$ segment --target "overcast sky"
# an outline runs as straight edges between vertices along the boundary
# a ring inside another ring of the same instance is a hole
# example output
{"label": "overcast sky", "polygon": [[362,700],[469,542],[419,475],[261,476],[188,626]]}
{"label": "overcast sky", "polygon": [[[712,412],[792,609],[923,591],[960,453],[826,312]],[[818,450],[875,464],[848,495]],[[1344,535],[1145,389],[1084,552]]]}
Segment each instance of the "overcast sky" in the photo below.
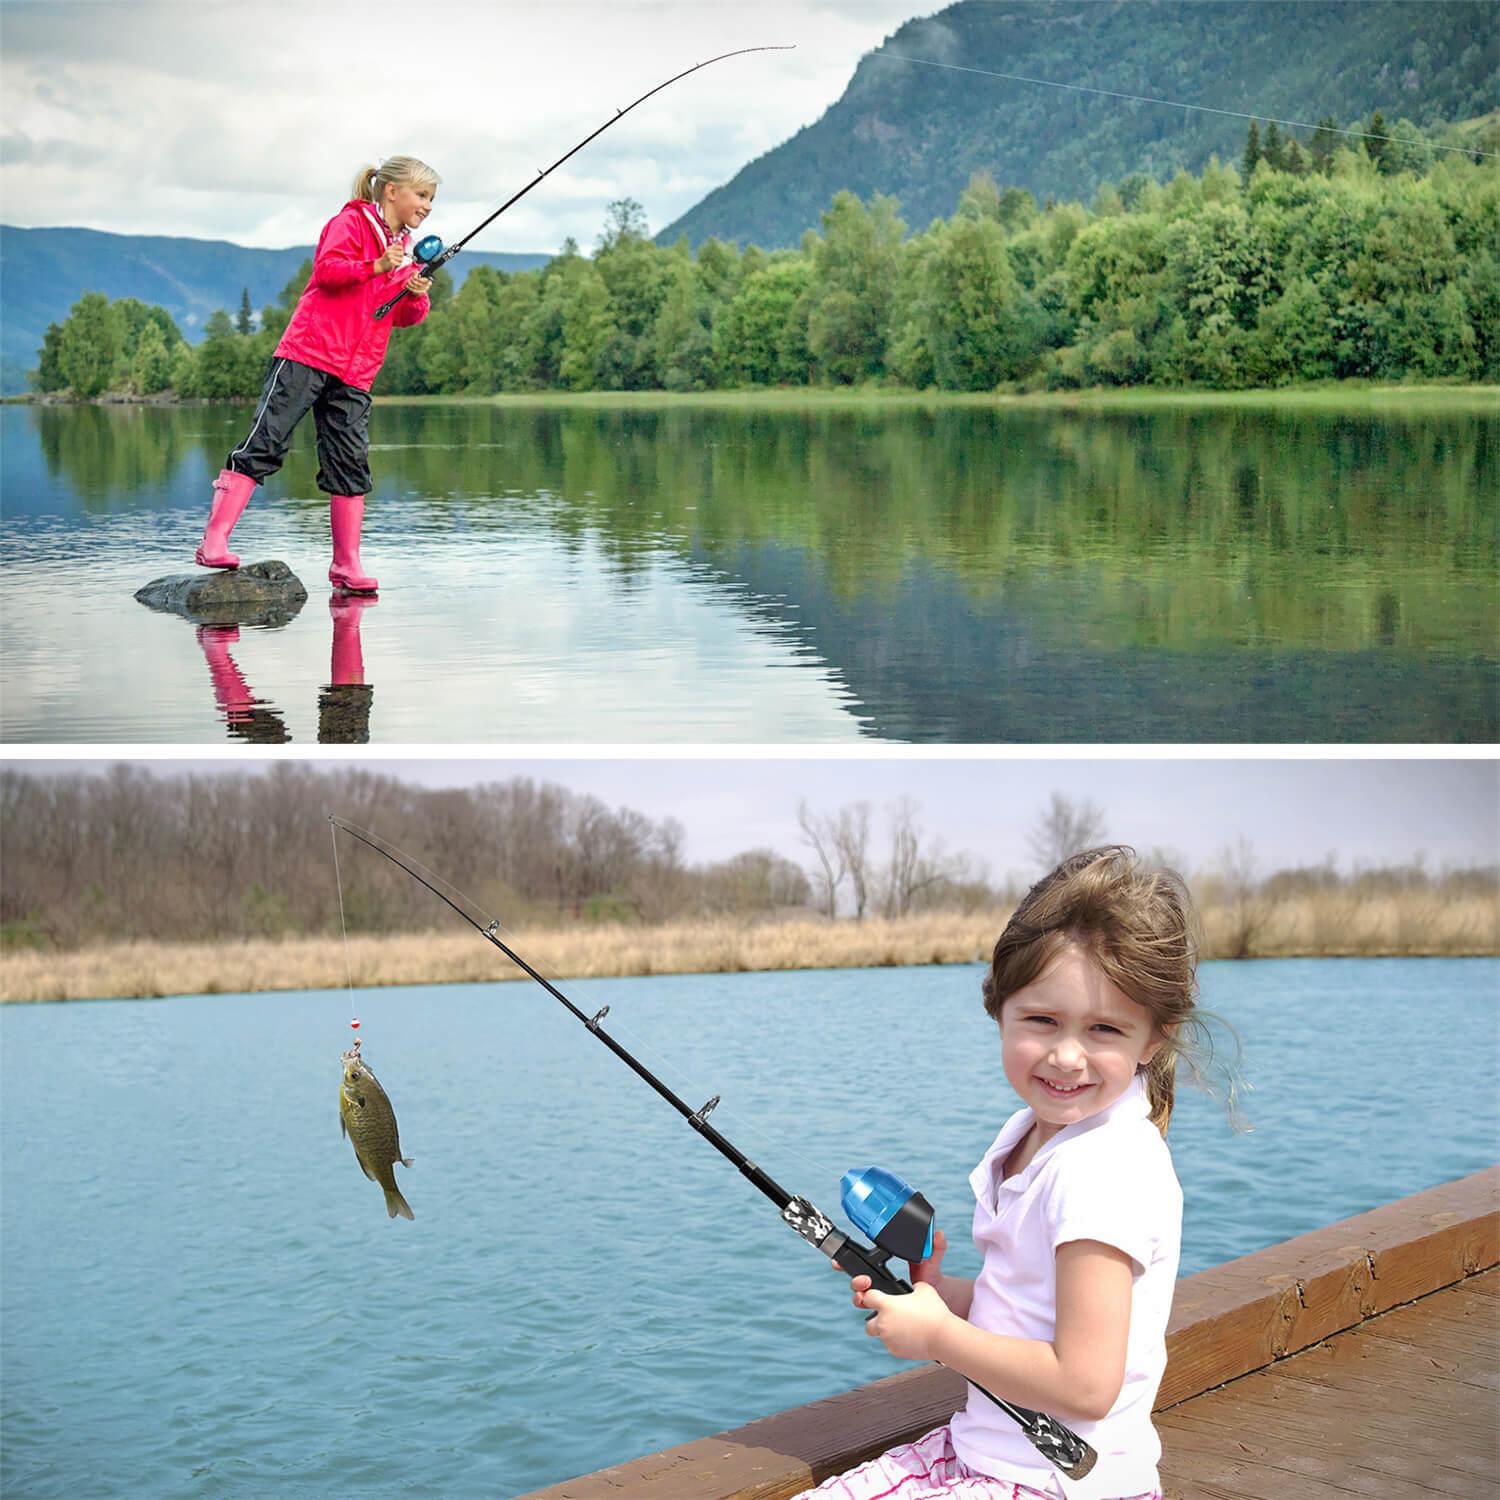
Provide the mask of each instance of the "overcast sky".
{"label": "overcast sky", "polygon": [[[1142,848],[1174,851],[1189,873],[1207,868],[1242,836],[1250,843],[1260,874],[1335,857],[1341,871],[1423,857],[1429,870],[1494,863],[1500,853],[1500,762],[1492,759],[1323,757],[1299,758],[1011,757],[975,753],[823,755],[790,752],[759,756],[625,756],[425,760],[391,756],[317,756],[308,762],[327,769],[353,764],[427,786],[476,786],[524,775],[598,797],[610,806],[679,820],[686,832],[684,855],[691,862],[715,861],[755,847],[771,847],[804,865],[811,856],[796,827],[798,803],[824,813],[863,799],[871,804],[875,849],[886,848],[886,809],[901,796],[919,805],[918,824],[950,853],[967,852],[997,881],[1009,874],[1035,875],[1028,836],[1054,790],[1103,810],[1107,836]],[[246,775],[247,762],[231,757],[185,761],[168,758],[146,762],[156,775],[188,771]],[[9,766],[36,771],[103,769],[114,763],[108,756],[89,760],[11,759]]]}
{"label": "overcast sky", "polygon": [[570,235],[591,250],[613,199],[634,197],[655,233],[745,166],[814,121],[841,96],[859,59],[909,19],[943,8],[934,0],[550,0],[528,3],[434,0],[381,7],[362,0],[5,0],[0,7],[0,108],[3,112],[3,223],[20,226],[77,226],[130,234],[164,234],[274,248],[309,244],[344,200],[357,168],[397,153],[427,160],[444,179],[428,229],[452,242],[628,103],[693,64],[741,47],[793,46],[715,63],[666,89],[615,125],[486,230],[474,249],[551,253]]}

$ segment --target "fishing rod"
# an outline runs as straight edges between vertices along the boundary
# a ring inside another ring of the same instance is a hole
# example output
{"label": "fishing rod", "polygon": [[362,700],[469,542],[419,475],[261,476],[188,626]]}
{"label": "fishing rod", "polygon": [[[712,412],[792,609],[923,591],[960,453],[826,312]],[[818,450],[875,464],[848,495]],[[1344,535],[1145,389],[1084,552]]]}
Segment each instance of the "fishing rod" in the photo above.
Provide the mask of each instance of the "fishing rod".
{"label": "fishing rod", "polygon": [[[690,74],[719,61],[739,55],[768,50],[794,50],[792,46],[774,45],[738,49],[706,60],[682,71],[653,88],[623,108],[548,167],[540,170],[536,176],[460,240],[445,248],[436,236],[425,237],[416,248],[417,275],[428,276],[459,252],[467,243],[552,172],[633,109],[657,93]],[[375,320],[383,319],[410,292],[405,288],[375,309]]]}
{"label": "fishing rod", "polygon": [[[706,1121],[721,1099],[716,1095],[695,1111],[601,1026],[610,1008],[606,1004],[591,1018],[500,937],[498,920],[481,921],[399,855],[386,841],[329,813],[329,823],[384,856],[434,894],[564,1006],[586,1029],[649,1085],[778,1208],[782,1220],[851,1278],[869,1276],[873,1289],[892,1295],[910,1294],[914,1288],[887,1268],[892,1255],[911,1261],[931,1255],[933,1210],[925,1199],[893,1173],[875,1167],[845,1173],[840,1199],[859,1229],[873,1238],[873,1245],[864,1245],[848,1237],[806,1198],[790,1193]],[[1070,1479],[1082,1479],[1094,1468],[1098,1453],[1083,1439],[1052,1416],[1013,1404],[970,1380],[979,1392],[1015,1421],[1038,1452]]]}

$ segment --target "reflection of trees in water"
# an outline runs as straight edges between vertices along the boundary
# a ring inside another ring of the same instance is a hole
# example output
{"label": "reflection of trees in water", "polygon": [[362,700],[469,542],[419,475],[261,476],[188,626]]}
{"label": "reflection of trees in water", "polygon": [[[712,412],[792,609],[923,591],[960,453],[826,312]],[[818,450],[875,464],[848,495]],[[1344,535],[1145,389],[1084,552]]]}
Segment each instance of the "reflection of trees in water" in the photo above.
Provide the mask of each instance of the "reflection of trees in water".
{"label": "reflection of trees in water", "polygon": [[199,408],[84,404],[32,406],[28,412],[48,473],[64,480],[77,492],[84,510],[135,507],[141,489],[162,487],[175,478],[189,457],[203,450],[203,411]]}
{"label": "reflection of trees in water", "polygon": [[[876,403],[728,403],[698,406],[377,404],[372,425],[377,492],[398,495],[439,535],[459,526],[476,539],[535,529],[564,551],[590,544],[616,586],[637,583],[665,552],[712,565],[749,543],[797,547],[815,559],[820,579],[840,599],[892,598],[914,566],[942,568],[975,602],[1006,598],[1045,574],[1066,584],[1076,629],[1138,644],[1274,643],[1471,650],[1496,636],[1492,578],[1500,487],[1493,421],[1477,413],[1403,413],[1225,406],[1120,409]],[[32,410],[49,467],[70,480],[88,505],[168,480],[191,454],[212,468],[250,408],[49,408]],[[316,495],[310,433],[268,489],[300,501]]]}

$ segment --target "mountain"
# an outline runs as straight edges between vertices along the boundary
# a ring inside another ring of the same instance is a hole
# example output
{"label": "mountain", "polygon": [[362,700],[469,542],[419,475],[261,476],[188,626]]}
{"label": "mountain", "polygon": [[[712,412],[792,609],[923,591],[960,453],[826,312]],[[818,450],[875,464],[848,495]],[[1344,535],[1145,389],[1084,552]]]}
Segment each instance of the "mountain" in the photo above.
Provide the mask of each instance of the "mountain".
{"label": "mountain", "polygon": [[[246,288],[255,314],[272,302],[313,252],[313,245],[274,250],[249,248],[226,242],[162,236],[127,236],[80,228],[23,228],[0,225],[0,395],[26,392],[26,371],[35,367],[47,325],[63,321],[84,291],[103,292],[112,300],[128,297],[166,308],[191,343],[200,340],[207,319],[220,308],[236,315]],[[545,264],[551,256],[463,251],[446,266],[459,285],[472,266],[482,264],[513,272]]]}
{"label": "mountain", "polygon": [[[1487,0],[1180,0],[961,0],[930,17],[910,21],[860,62],[844,94],[819,120],[749,165],[656,236],[666,246],[684,234],[695,248],[710,236],[768,249],[796,245],[840,190],[895,196],[912,231],[951,214],[971,174],[985,170],[1003,187],[1025,187],[1036,197],[1091,201],[1099,186],[1140,172],[1165,181],[1181,168],[1198,173],[1213,155],[1238,163],[1251,116],[1309,125],[1327,116],[1349,129],[1381,109],[1390,128],[1402,117],[1422,127],[1484,115],[1500,95],[1500,7]],[[1189,110],[1141,100],[1171,100],[1203,107]]]}

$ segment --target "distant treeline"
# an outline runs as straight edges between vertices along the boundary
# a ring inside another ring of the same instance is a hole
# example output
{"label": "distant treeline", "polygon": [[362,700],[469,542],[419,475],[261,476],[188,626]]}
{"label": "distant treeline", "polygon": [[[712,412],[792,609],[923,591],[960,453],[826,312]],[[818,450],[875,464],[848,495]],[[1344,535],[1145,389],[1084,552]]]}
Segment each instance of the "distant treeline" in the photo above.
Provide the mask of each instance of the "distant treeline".
{"label": "distant treeline", "polygon": [[[1037,202],[1030,192],[974,177],[953,216],[909,237],[895,199],[839,193],[797,250],[766,251],[713,241],[657,247],[634,200],[616,201],[592,258],[570,243],[542,269],[511,274],[476,266],[457,295],[440,269],[427,321],[395,335],[376,393],[486,395],[500,392],[668,390],[879,384],[956,391],[1155,385],[1232,389],[1334,379],[1495,381],[1500,378],[1500,176],[1490,132],[1474,153],[1441,149],[1405,119],[1388,128],[1377,114],[1357,149],[1327,120],[1304,141],[1272,122],[1251,124],[1241,169],[1214,161],[1197,177],[1181,171],[1165,185],[1140,174],[1102,189],[1092,204]],[[256,323],[248,304],[212,316],[202,345],[188,345],[166,311],[86,293],[62,324],[50,324],[32,381],[37,390],[92,398],[112,389],[211,398],[254,396],[312,265],[307,262]]]}
{"label": "distant treeline", "polygon": [[351,935],[441,927],[445,909],[408,874],[341,833],[337,882],[327,813],[376,833],[506,920],[660,920],[673,915],[767,910],[806,903],[811,887],[800,867],[768,851],[754,851],[716,865],[688,867],[681,858],[682,827],[525,778],[464,790],[429,790],[370,772],[330,773],[280,764],[264,776],[154,775],[122,763],[103,776],[26,774],[8,770],[0,776],[0,814],[6,831],[0,914],[7,943],[60,947],[121,938],[180,940],[341,933],[339,883]]}
{"label": "distant treeline", "polygon": [[[426,789],[366,771],[327,772],[283,762],[262,775],[157,774],[123,763],[102,774],[0,772],[0,817],[5,829],[5,859],[0,874],[0,935],[5,949],[69,950],[114,941],[211,942],[256,937],[367,935],[443,929],[451,918],[430,891],[358,841],[340,833],[337,867],[327,813],[373,831],[513,928],[606,922],[640,923],[830,911],[845,888],[844,908],[881,916],[1000,910],[1024,889],[1012,877],[997,889],[968,853],[947,853],[921,829],[914,805],[904,800],[892,809],[890,857],[881,859],[871,838],[870,808],[857,802],[828,815],[799,809],[811,870],[764,848],[702,866],[683,861],[683,827],[525,777],[464,789]],[[1260,878],[1252,873],[1253,853],[1243,841],[1221,870],[1194,878],[1200,900],[1243,908],[1246,930],[1262,919],[1251,897],[1268,901],[1333,891],[1364,899],[1417,890],[1444,899],[1495,894],[1500,876],[1494,868],[1431,875],[1418,865],[1343,876],[1329,864]],[[1030,840],[1041,868],[1062,850],[1103,837],[1100,810],[1055,796]]]}

